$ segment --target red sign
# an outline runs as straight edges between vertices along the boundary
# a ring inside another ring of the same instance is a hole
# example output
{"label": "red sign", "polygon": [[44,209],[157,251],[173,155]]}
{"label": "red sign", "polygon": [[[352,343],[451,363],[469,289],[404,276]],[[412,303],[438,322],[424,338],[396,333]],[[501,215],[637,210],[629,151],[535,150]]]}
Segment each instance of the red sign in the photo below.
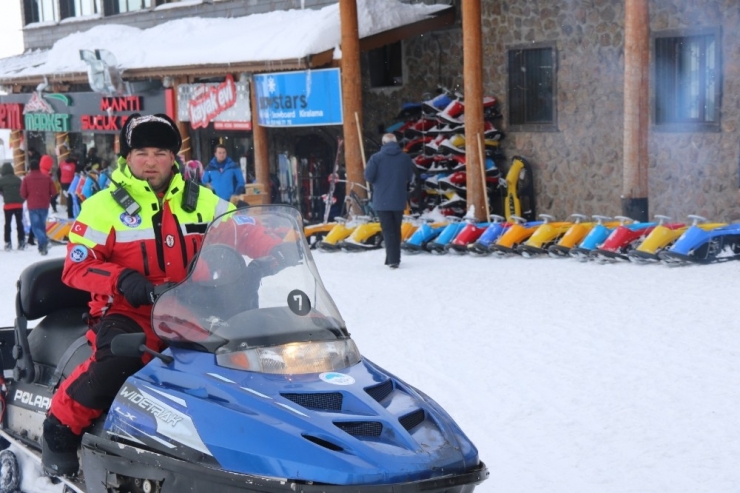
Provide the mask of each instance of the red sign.
{"label": "red sign", "polygon": [[237,122],[221,121],[217,121],[213,123],[216,130],[233,130],[252,131],[252,122]]}
{"label": "red sign", "polygon": [[121,129],[127,117],[125,116],[89,115],[81,115],[81,131],[96,130],[111,130],[115,131]]}
{"label": "red sign", "polygon": [[18,103],[2,103],[0,106],[0,128],[19,130],[23,129],[23,120],[22,116],[23,112],[23,105]]}
{"label": "red sign", "polygon": [[128,96],[124,97],[101,97],[101,111],[124,112],[140,112],[142,107],[140,96]]}
{"label": "red sign", "polygon": [[232,76],[229,74],[224,82],[216,87],[211,87],[198,98],[190,101],[189,106],[189,112],[191,125],[193,129],[208,126],[211,120],[227,109],[235,105],[236,101],[236,86]]}

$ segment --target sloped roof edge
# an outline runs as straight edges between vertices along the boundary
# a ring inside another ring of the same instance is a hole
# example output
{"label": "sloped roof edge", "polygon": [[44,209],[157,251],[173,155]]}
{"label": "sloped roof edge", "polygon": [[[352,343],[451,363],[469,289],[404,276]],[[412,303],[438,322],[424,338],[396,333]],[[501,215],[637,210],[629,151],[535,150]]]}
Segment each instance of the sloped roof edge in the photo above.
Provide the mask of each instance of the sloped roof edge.
{"label": "sloped roof edge", "polygon": [[[197,63],[186,65],[124,69],[121,75],[126,79],[158,78],[165,76],[214,76],[226,73],[248,72],[252,73],[291,70],[300,70],[325,66],[332,62],[334,49],[331,49],[299,58],[242,62],[220,63]],[[87,81],[87,73],[78,70],[58,73],[24,75],[24,74],[13,75],[13,71],[18,71],[26,63],[32,66],[41,66],[46,55],[51,50],[43,50],[0,60],[0,85],[31,85],[41,83],[45,78],[52,82],[83,83]],[[365,51],[418,35],[453,24],[455,20],[454,6],[450,6],[432,14],[427,18],[365,37],[360,40],[360,49]]]}

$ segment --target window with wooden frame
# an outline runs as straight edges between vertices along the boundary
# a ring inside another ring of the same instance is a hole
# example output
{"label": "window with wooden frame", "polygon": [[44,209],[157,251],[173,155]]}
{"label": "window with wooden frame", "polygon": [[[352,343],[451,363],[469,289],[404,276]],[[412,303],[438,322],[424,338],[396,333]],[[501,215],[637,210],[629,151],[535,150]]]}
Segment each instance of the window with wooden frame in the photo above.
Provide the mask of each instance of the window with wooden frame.
{"label": "window with wooden frame", "polygon": [[368,56],[370,79],[370,87],[375,88],[399,86],[403,85],[403,65],[402,42],[395,42],[369,51]]}
{"label": "window with wooden frame", "polygon": [[539,131],[557,131],[556,106],[556,52],[554,44],[537,44],[522,48],[512,47],[508,52],[508,124],[510,130]]}
{"label": "window with wooden frame", "polygon": [[698,32],[669,33],[654,37],[655,55],[654,120],[655,130],[678,131],[719,131],[721,86],[720,67],[719,30]]}

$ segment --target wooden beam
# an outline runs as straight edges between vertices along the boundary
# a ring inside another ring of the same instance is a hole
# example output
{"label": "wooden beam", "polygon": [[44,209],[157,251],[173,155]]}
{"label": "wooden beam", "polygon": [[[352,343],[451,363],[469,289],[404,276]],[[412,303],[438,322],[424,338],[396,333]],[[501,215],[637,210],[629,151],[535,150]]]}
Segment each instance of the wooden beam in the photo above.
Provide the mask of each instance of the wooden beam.
{"label": "wooden beam", "polygon": [[483,119],[482,40],[481,9],[481,0],[465,0],[462,4],[463,44],[464,67],[465,125],[467,206],[473,205],[475,209],[475,218],[479,221],[486,220],[485,188],[485,177],[481,170],[484,169],[483,163],[482,146],[484,127]]}
{"label": "wooden beam", "polygon": [[[341,73],[343,119],[344,149],[345,164],[347,172],[347,178],[349,182],[361,184],[365,182],[361,151],[362,141],[357,130],[356,119],[362,122],[362,91],[360,63],[360,48],[356,0],[340,0],[341,44],[342,54]],[[358,195],[365,198],[366,194],[364,189],[357,188]]]}
{"label": "wooden beam", "polygon": [[269,177],[269,143],[266,128],[259,125],[257,97],[256,84],[253,77],[250,77],[250,84],[251,110],[252,120],[252,131],[254,150],[254,158],[255,176],[256,182],[263,185],[267,200],[265,203],[269,203],[271,183]]}
{"label": "wooden beam", "polygon": [[406,39],[418,36],[428,32],[443,28],[454,24],[455,20],[455,10],[453,6],[437,13],[433,17],[402,26],[360,39],[360,51],[368,51],[374,49]]}
{"label": "wooden beam", "polygon": [[650,42],[649,13],[648,0],[625,0],[625,36],[624,115],[623,170],[622,203],[623,214],[641,221],[648,220],[648,166],[649,50]]}

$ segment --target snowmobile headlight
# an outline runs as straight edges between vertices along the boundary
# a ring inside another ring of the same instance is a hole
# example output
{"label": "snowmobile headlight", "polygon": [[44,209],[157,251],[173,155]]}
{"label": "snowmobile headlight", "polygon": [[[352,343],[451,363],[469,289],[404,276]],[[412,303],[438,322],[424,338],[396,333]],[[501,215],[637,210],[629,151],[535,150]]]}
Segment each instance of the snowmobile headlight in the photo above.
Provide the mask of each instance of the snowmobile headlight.
{"label": "snowmobile headlight", "polygon": [[356,364],[361,360],[360,354],[353,340],[349,339],[344,340],[291,343],[277,346],[254,348],[237,351],[220,353],[216,355],[216,361],[219,366],[240,370],[274,374],[286,374],[293,375],[298,374],[317,373],[340,370]]}

